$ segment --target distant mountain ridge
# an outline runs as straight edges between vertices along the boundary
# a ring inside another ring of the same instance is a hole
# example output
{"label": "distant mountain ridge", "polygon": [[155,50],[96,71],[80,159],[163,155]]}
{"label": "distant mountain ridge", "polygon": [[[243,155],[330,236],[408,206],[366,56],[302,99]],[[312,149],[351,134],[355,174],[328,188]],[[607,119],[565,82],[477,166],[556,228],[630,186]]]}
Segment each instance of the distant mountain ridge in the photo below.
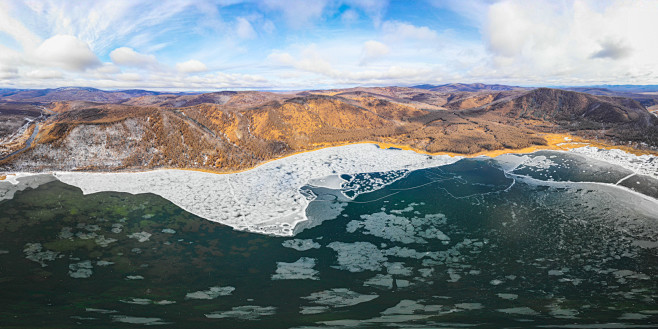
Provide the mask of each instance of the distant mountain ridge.
{"label": "distant mountain ridge", "polygon": [[135,97],[161,95],[164,94],[175,94],[179,95],[188,93],[169,93],[135,89],[123,90],[112,90],[108,91],[89,87],[59,87],[61,88],[43,89],[0,89],[0,100],[4,101],[21,102],[42,102],[65,101],[82,101],[106,103],[120,103],[124,101]]}
{"label": "distant mountain ridge", "polygon": [[469,84],[459,83],[449,83],[451,84],[435,85],[426,84],[413,86],[413,88],[423,89],[432,91],[441,92],[466,92],[489,91],[503,91],[518,90],[529,89],[523,87],[494,84],[473,83]]}

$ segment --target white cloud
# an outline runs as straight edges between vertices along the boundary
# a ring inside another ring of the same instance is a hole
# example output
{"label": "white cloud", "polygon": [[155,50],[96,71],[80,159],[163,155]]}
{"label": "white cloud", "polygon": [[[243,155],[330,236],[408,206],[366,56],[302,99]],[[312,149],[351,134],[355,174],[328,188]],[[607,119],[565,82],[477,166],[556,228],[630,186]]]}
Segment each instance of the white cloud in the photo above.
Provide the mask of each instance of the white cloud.
{"label": "white cloud", "polygon": [[73,36],[69,35],[56,35],[44,41],[34,52],[35,58],[40,62],[46,65],[61,67],[70,70],[80,71],[97,66],[101,64],[98,58],[91,50],[88,44]]}
{"label": "white cloud", "polygon": [[57,70],[43,69],[38,69],[26,73],[26,77],[30,78],[39,79],[55,79],[62,78],[63,76],[62,72]]}
{"label": "white cloud", "polygon": [[121,70],[118,66],[111,63],[104,63],[104,64],[96,69],[96,72],[104,74],[110,74],[119,73],[122,71]]}
{"label": "white cloud", "polygon": [[0,79],[12,79],[18,76],[18,70],[14,67],[1,64],[0,65]]}
{"label": "white cloud", "polygon": [[386,45],[377,41],[371,40],[364,43],[360,64],[365,65],[372,61],[382,57],[390,53],[390,48]]}
{"label": "white cloud", "polygon": [[269,9],[282,12],[287,24],[293,27],[298,28],[307,25],[312,21],[320,18],[328,3],[328,0],[315,0],[311,1],[305,0],[264,0],[262,3]]}
{"label": "white cloud", "polygon": [[357,22],[359,18],[359,15],[357,11],[350,9],[345,11],[341,14],[341,21],[346,24],[351,24]]}
{"label": "white cloud", "polygon": [[139,81],[143,80],[142,75],[132,72],[134,73],[124,73],[116,75],[116,78],[123,81]]}
{"label": "white cloud", "polygon": [[[342,2],[353,8],[356,8],[361,10],[367,15],[372,18],[375,26],[379,26],[388,6],[388,0],[344,0],[340,2]],[[345,18],[344,16],[340,18]]]}
{"label": "white cloud", "polygon": [[185,62],[178,63],[176,64],[176,68],[179,72],[184,73],[197,73],[207,71],[208,69],[205,64],[197,60],[192,59]]}
{"label": "white cloud", "polygon": [[128,66],[144,68],[151,66],[156,66],[158,63],[154,55],[150,55],[142,54],[137,52],[133,49],[128,47],[121,47],[112,51],[109,55],[113,63],[123,66]]}
{"label": "white cloud", "polygon": [[239,37],[243,39],[251,39],[256,37],[256,33],[251,24],[246,18],[242,17],[238,17],[236,20],[236,32]]}
{"label": "white cloud", "polygon": [[438,39],[438,33],[428,27],[424,26],[419,27],[409,23],[397,21],[385,21],[382,25],[382,30],[387,38],[398,41],[416,40],[427,41],[434,41]]}
{"label": "white cloud", "polygon": [[561,83],[637,83],[649,76],[654,80],[658,79],[658,62],[654,59],[658,51],[658,35],[654,32],[657,28],[653,22],[658,15],[658,2],[641,0],[635,1],[581,1],[563,2],[506,0],[490,6],[484,32],[486,42],[493,55],[493,64],[510,74],[517,75],[524,73],[539,80],[561,80]]}
{"label": "white cloud", "polygon": [[12,2],[0,2],[0,31],[5,33],[21,45],[24,50],[32,50],[40,44],[42,40],[34,33],[12,15]]}

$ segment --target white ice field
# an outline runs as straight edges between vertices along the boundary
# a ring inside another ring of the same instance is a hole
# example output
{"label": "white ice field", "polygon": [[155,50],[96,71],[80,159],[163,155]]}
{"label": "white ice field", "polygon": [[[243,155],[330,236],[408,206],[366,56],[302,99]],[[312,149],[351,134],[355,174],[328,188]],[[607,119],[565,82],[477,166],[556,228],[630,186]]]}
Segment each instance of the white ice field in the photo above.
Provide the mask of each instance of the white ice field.
{"label": "white ice field", "polygon": [[[306,208],[312,199],[300,193],[300,187],[308,184],[330,188],[340,188],[344,181],[340,178],[340,174],[350,174],[406,170],[410,171],[450,164],[458,161],[462,157],[451,157],[446,155],[432,156],[404,150],[382,149],[373,144],[356,144],[329,148],[294,155],[266,163],[253,169],[238,173],[218,174],[186,170],[160,170],[131,173],[54,172],[54,176],[64,183],[78,187],[86,194],[107,191],[112,191],[132,193],[151,193],[161,196],[187,211],[203,218],[230,226],[236,229],[281,236],[292,236],[296,225],[307,220]],[[604,150],[584,146],[570,151],[580,155],[609,162],[632,170],[637,173],[658,178],[658,161],[655,156],[637,156],[618,150]],[[6,179],[20,190],[29,187],[37,187],[32,184],[20,184],[20,178],[29,174],[15,174]],[[13,197],[13,191],[0,191],[7,198]],[[382,187],[376,181],[371,186]],[[517,158],[523,162],[524,155]]]}

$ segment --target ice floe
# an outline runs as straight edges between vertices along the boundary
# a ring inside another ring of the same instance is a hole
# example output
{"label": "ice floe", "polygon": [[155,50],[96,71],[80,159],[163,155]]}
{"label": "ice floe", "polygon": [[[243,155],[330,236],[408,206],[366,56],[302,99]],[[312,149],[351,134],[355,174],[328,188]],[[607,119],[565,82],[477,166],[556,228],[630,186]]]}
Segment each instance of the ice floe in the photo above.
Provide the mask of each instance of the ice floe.
{"label": "ice floe", "polygon": [[334,266],[334,268],[345,270],[352,272],[372,271],[376,271],[382,268],[383,264],[387,259],[382,253],[374,244],[367,242],[356,242],[352,243],[336,242],[332,242],[326,246],[338,252],[337,253],[338,266]]}
{"label": "ice floe", "polygon": [[403,314],[408,314],[432,312],[437,312],[443,309],[443,305],[421,305],[418,301],[408,300],[401,300],[398,304],[392,307],[381,312],[382,315]]}
{"label": "ice floe", "polygon": [[393,275],[388,274],[386,275],[382,274],[378,274],[373,277],[369,279],[364,282],[363,286],[368,286],[386,290],[390,290],[394,288],[394,287],[399,288],[405,288],[410,286],[411,282],[407,280],[403,279],[394,278]]}
{"label": "ice floe", "polygon": [[43,250],[43,246],[39,243],[27,243],[25,246],[23,251],[26,255],[26,259],[39,263],[43,267],[47,267],[46,261],[53,261],[60,255],[58,252],[47,250]]}
{"label": "ice floe", "polygon": [[497,309],[497,311],[513,315],[539,315],[539,313],[532,309],[528,307],[515,307],[513,308]]}
{"label": "ice floe", "polygon": [[[381,149],[371,143],[328,148],[299,154],[266,163],[253,169],[238,173],[220,174],[181,170],[159,170],[136,173],[102,173],[58,172],[53,175],[62,182],[81,188],[85,194],[106,191],[115,191],[133,193],[153,193],[159,195],[186,210],[201,217],[227,225],[236,229],[276,235],[291,236],[297,223],[307,220],[305,210],[310,200],[300,193],[300,188],[310,182],[325,186],[335,187],[338,180],[334,177],[327,181],[328,175],[349,174],[353,179],[342,184],[355,194],[374,190],[401,178],[409,171],[449,164],[458,161],[460,157],[422,155],[413,151]],[[361,173],[392,173],[381,177],[357,175]],[[317,178],[325,178],[325,183],[319,182]]]}
{"label": "ice floe", "polygon": [[127,280],[143,280],[144,278],[143,276],[139,275],[129,275],[124,278]]}
{"label": "ice floe", "polygon": [[276,273],[272,276],[272,280],[300,280],[304,279],[311,280],[319,280],[318,276],[317,278],[318,271],[314,270],[315,263],[315,259],[306,257],[303,257],[292,263],[277,262],[277,268]]}
{"label": "ice floe", "polygon": [[128,238],[132,238],[138,240],[139,242],[143,242],[148,241],[152,234],[151,234],[147,232],[136,232],[129,235],[128,234]]}
{"label": "ice floe", "polygon": [[98,313],[103,314],[107,314],[118,313],[118,311],[114,310],[101,309],[93,308],[86,308],[85,311],[90,312]]}
{"label": "ice floe", "polygon": [[422,217],[414,217],[410,218],[382,212],[377,213],[361,215],[362,221],[353,220],[348,223],[346,228],[347,232],[353,233],[360,229],[363,234],[373,235],[379,237],[387,239],[394,242],[399,242],[407,244],[414,243],[427,243],[427,239],[436,239],[447,242],[451,239],[436,227],[446,223],[446,217],[442,214],[429,214]]}
{"label": "ice floe", "polygon": [[518,296],[517,294],[507,293],[498,293],[497,296],[502,299],[511,300],[515,300],[519,297]]}
{"label": "ice floe", "polygon": [[152,305],[150,304],[159,305],[169,305],[177,303],[175,301],[163,300],[155,301],[150,299],[144,298],[131,298],[133,299],[125,300],[120,300],[120,302],[129,304],[144,305]]}
{"label": "ice floe", "polygon": [[80,278],[88,278],[92,275],[93,271],[93,266],[90,260],[86,260],[78,263],[70,264],[69,267],[69,272],[68,272],[70,277],[79,279]]}
{"label": "ice floe", "polygon": [[211,287],[207,290],[187,293],[185,297],[187,299],[204,299],[208,300],[210,299],[214,299],[220,296],[226,296],[231,295],[235,288],[230,286],[221,287],[220,285],[215,287]]}
{"label": "ice floe", "polygon": [[130,324],[151,325],[162,325],[171,324],[168,322],[164,322],[161,318],[157,318],[137,317],[120,315],[112,316],[112,321],[117,322]]}
{"label": "ice floe", "polygon": [[287,240],[283,241],[282,245],[287,248],[291,248],[296,250],[299,251],[306,251],[312,249],[318,249],[321,247],[319,243],[315,242],[311,239],[290,239],[292,240]]}
{"label": "ice floe", "polygon": [[276,307],[268,306],[269,307],[257,306],[237,306],[239,307],[234,307],[230,310],[226,311],[216,311],[205,315],[206,318],[216,319],[227,318],[235,318],[245,320],[258,320],[260,317],[274,315],[276,312]]}
{"label": "ice floe", "polygon": [[314,304],[328,306],[337,308],[344,307],[353,306],[361,303],[368,302],[379,297],[377,294],[361,294],[350,290],[346,288],[336,288],[334,289],[312,293],[311,295],[301,298],[309,301]]}
{"label": "ice floe", "polygon": [[323,313],[328,311],[329,310],[329,306],[302,306],[299,313],[304,315],[317,314]]}

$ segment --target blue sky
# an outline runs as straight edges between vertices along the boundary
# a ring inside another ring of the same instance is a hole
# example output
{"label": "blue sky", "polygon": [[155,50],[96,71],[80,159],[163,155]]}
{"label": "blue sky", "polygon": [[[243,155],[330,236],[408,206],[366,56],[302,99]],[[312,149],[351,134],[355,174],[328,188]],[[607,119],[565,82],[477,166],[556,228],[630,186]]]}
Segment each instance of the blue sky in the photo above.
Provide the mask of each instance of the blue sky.
{"label": "blue sky", "polygon": [[577,1],[521,0],[431,0],[409,1],[347,0],[123,0],[75,1],[52,0],[0,1],[0,87],[36,88],[70,86],[88,86],[108,89],[131,88],[187,90],[251,89],[268,90],[329,88],[359,86],[406,86],[425,83],[475,82],[536,85],[658,84],[658,28],[654,22],[658,14],[658,1],[586,0]]}

